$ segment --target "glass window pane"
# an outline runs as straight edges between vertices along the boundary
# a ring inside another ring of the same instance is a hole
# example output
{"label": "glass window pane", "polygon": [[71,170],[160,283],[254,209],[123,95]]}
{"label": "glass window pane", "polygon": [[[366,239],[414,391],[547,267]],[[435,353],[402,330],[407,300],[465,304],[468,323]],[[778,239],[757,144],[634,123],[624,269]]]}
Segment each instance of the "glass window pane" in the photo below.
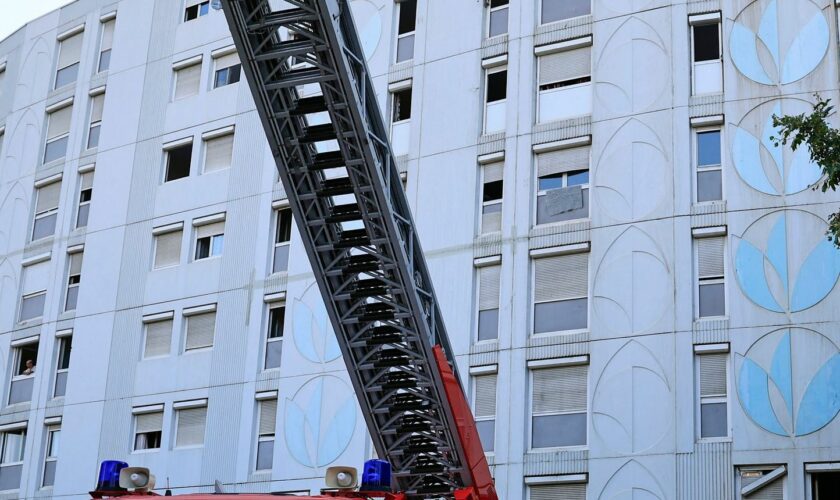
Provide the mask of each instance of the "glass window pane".
{"label": "glass window pane", "polygon": [[59,159],[65,157],[68,141],[68,137],[62,137],[64,138],[57,139],[47,143],[45,150],[44,163],[48,163]]}
{"label": "glass window pane", "polygon": [[83,204],[79,206],[76,226],[77,228],[86,227],[88,223],[88,221],[90,206],[89,204]]}
{"label": "glass window pane", "polygon": [[258,444],[257,451],[256,470],[272,470],[273,462],[274,440],[268,441],[260,441]]}
{"label": "glass window pane", "polygon": [[477,429],[481,443],[485,452],[490,452],[494,451],[495,431],[495,420],[485,420],[481,421],[477,421],[476,424]]}
{"label": "glass window pane", "polygon": [[45,461],[44,471],[43,486],[46,487],[54,485],[55,478],[55,474],[57,463],[57,461]]}
{"label": "glass window pane", "polygon": [[212,237],[212,255],[217,256],[222,254],[224,241],[224,235],[217,235]]}
{"label": "glass window pane", "polygon": [[94,148],[98,147],[99,141],[100,129],[100,125],[94,125],[90,127],[88,145],[88,149]]}
{"label": "glass window pane", "polygon": [[403,34],[415,31],[416,19],[416,14],[417,4],[416,0],[407,0],[399,4],[398,34]]}
{"label": "glass window pane", "polygon": [[65,311],[75,310],[77,306],[79,287],[74,285],[73,287],[68,287],[67,292],[65,308]]}
{"label": "glass window pane", "polygon": [[0,490],[14,490],[20,488],[21,478],[21,474],[23,465],[10,466],[7,466],[0,468]]}
{"label": "glass window pane", "polygon": [[544,191],[552,189],[557,189],[563,187],[563,178],[564,174],[560,173],[561,174],[556,174],[545,176],[539,178],[539,190]]}
{"label": "glass window pane", "polygon": [[[589,189],[581,189],[579,194],[574,191],[580,188],[574,187],[550,190],[547,194],[538,196],[537,203],[537,224],[544,224],[586,218],[589,216]],[[566,194],[561,193],[565,190]],[[556,198],[551,195],[557,196]]]}
{"label": "glass window pane", "polygon": [[552,302],[540,303],[535,304],[534,311],[534,333],[542,333],[581,329],[587,328],[588,324],[588,317],[587,298],[576,299]]}
{"label": "glass window pane", "polygon": [[707,404],[701,404],[701,437],[705,438],[712,437],[724,437],[728,435],[727,424],[727,403],[709,403]]}
{"label": "glass window pane", "polygon": [[709,166],[721,164],[721,148],[720,131],[711,131],[709,132],[702,132],[697,134],[697,162],[698,166]]}
{"label": "glass window pane", "polygon": [[568,172],[567,186],[584,185],[589,184],[589,170],[584,170],[580,171]]}
{"label": "glass window pane", "polygon": [[590,14],[591,10],[591,0],[542,0],[542,22],[543,24],[561,20]]}
{"label": "glass window pane", "polygon": [[697,175],[697,201],[701,202],[722,200],[722,172],[719,170],[711,170],[707,171],[699,171]]}
{"label": "glass window pane", "polygon": [[78,76],[79,62],[71,65],[57,71],[55,88],[57,89],[66,85],[68,85],[76,81]]}
{"label": "glass window pane", "polygon": [[57,217],[57,213],[52,214],[35,220],[34,224],[32,241],[37,240],[54,235]]}
{"label": "glass window pane", "polygon": [[100,59],[98,71],[101,72],[108,70],[110,66],[111,52],[110,48],[109,50],[102,51],[100,55]]}
{"label": "glass window pane", "polygon": [[60,372],[56,374],[55,388],[54,393],[54,397],[61,397],[66,395],[66,389],[68,374],[68,372]]}
{"label": "glass window pane", "polygon": [[285,307],[275,307],[270,310],[269,317],[269,321],[268,338],[283,338],[283,330],[285,318]]}
{"label": "glass window pane", "polygon": [[289,251],[290,247],[287,243],[286,245],[281,245],[275,246],[274,252],[274,256],[273,273],[284,272],[288,270],[288,265]]}
{"label": "glass window pane", "polygon": [[50,446],[48,452],[48,456],[53,457],[57,457],[59,453],[60,445],[60,430],[50,431]]}
{"label": "glass window pane", "polygon": [[212,238],[208,237],[197,239],[196,247],[195,260],[203,259],[209,257],[210,253],[210,242]]}
{"label": "glass window pane", "polygon": [[489,29],[489,38],[507,33],[508,29],[508,17],[509,9],[507,8],[506,8],[490,12]]}
{"label": "glass window pane", "polygon": [[2,458],[2,463],[5,464],[19,462],[23,460],[25,441],[25,433],[22,431],[14,431],[5,433],[5,437]]}
{"label": "glass window pane", "polygon": [[483,310],[479,312],[478,325],[478,340],[481,341],[497,339],[498,335],[499,309]]}
{"label": "glass window pane", "polygon": [[498,200],[502,199],[503,193],[503,181],[494,181],[483,184],[483,201],[486,202]]}
{"label": "glass window pane", "polygon": [[694,39],[694,61],[697,62],[720,59],[721,55],[719,40],[719,24],[709,24],[707,25],[698,25],[693,27]]}
{"label": "glass window pane", "polygon": [[715,284],[701,284],[699,287],[699,317],[721,316],[725,315],[724,283],[717,283]]}
{"label": "glass window pane", "polygon": [[493,73],[489,73],[487,77],[487,103],[494,102],[506,99],[507,75],[507,70],[503,71],[498,71]]}
{"label": "glass window pane", "polygon": [[24,321],[42,316],[44,308],[46,294],[40,294],[22,299],[21,311],[20,316],[20,321]]}
{"label": "glass window pane", "polygon": [[532,420],[533,424],[532,433],[532,448],[538,448],[560,447],[586,445],[587,440],[586,413],[571,414],[542,416],[534,416]]}
{"label": "glass window pane", "polygon": [[281,366],[282,352],[282,341],[275,340],[273,341],[267,342],[266,351],[266,357],[265,368],[268,369],[277,368]]}
{"label": "glass window pane", "polygon": [[397,44],[397,63],[409,60],[413,58],[414,48],[414,35],[410,35],[399,38]]}
{"label": "glass window pane", "polygon": [[192,151],[192,144],[190,144],[172,149],[167,151],[167,169],[165,181],[171,181],[189,176],[191,163]]}

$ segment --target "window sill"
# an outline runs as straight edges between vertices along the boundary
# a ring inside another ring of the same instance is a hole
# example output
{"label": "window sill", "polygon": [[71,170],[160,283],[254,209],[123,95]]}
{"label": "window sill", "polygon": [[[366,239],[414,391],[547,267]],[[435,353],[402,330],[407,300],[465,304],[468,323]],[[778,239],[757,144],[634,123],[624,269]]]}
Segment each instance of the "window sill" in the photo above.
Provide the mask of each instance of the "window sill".
{"label": "window sill", "polygon": [[540,224],[535,222],[531,228],[535,230],[538,229],[542,229],[561,228],[567,225],[575,223],[579,223],[585,221],[590,221],[592,217],[581,217],[581,218],[559,221],[544,223]]}
{"label": "window sill", "polygon": [[169,266],[153,267],[151,270],[152,272],[157,271],[163,270],[170,269],[177,267],[181,264],[179,263],[180,264],[167,265]]}
{"label": "window sill", "polygon": [[577,335],[580,334],[587,334],[590,332],[589,328],[581,328],[583,329],[564,330],[548,332],[538,332],[540,333],[532,332],[530,337],[535,338],[557,337]]}
{"label": "window sill", "polygon": [[201,353],[205,352],[209,352],[213,350],[213,346],[206,346],[208,347],[203,347],[195,348],[187,350],[185,349],[182,354],[184,356]]}
{"label": "window sill", "polygon": [[165,355],[146,357],[141,357],[140,362],[146,361],[150,361],[164,359],[170,357],[170,353]]}
{"label": "window sill", "polygon": [[562,447],[540,448],[529,448],[526,452],[527,455],[536,455],[563,452],[589,451],[588,445],[577,445],[575,446]]}
{"label": "window sill", "polygon": [[41,325],[43,322],[43,315],[38,317],[32,318],[26,320],[18,321],[17,325],[22,328],[27,327],[31,327]]}
{"label": "window sill", "polygon": [[199,259],[195,259],[191,262],[196,263],[210,261],[217,260],[221,258],[221,255],[216,255],[212,256]]}
{"label": "window sill", "polygon": [[712,438],[698,438],[696,442],[699,444],[710,443],[732,443],[733,441],[731,436],[726,437]]}
{"label": "window sill", "polygon": [[140,455],[145,454],[156,453],[161,451],[161,448],[156,448],[154,449],[150,449],[134,450],[130,453],[133,455],[136,454]]}
{"label": "window sill", "polygon": [[199,444],[201,445],[178,446],[174,447],[172,451],[184,451],[200,449],[204,448],[204,444]]}
{"label": "window sill", "polygon": [[560,19],[547,22],[542,22],[542,19],[538,26],[543,28],[548,27],[562,26],[564,23],[568,23],[574,21],[580,20],[587,17],[591,17],[592,15],[591,13],[562,19]]}

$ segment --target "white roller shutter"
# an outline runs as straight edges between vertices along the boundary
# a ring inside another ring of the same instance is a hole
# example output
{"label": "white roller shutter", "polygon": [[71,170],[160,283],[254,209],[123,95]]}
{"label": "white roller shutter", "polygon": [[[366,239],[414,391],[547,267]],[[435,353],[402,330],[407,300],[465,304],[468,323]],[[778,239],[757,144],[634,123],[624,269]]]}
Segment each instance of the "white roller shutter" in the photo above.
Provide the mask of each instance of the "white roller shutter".
{"label": "white roller shutter", "polygon": [[218,72],[218,70],[234,66],[241,63],[237,51],[229,54],[219,57],[215,59],[215,68]]}
{"label": "white roller shutter", "polygon": [[101,121],[103,113],[104,105],[105,94],[103,93],[97,95],[92,98],[91,103],[91,124]]}
{"label": "white roller shutter", "polygon": [[156,268],[171,266],[176,265],[180,262],[181,246],[183,237],[183,231],[173,231],[175,232],[166,233],[156,236],[156,242],[155,265]]}
{"label": "white roller shutter", "polygon": [[529,487],[529,500],[586,500],[586,484],[553,484],[549,485],[533,485]]}
{"label": "white roller shutter", "polygon": [[212,347],[214,338],[216,318],[216,312],[210,312],[189,316],[187,319],[187,329],[185,350]]}
{"label": "white roller shutter", "polygon": [[176,443],[176,447],[189,446],[195,446],[203,444],[204,440],[207,411],[206,407],[195,408],[179,410],[177,417],[178,421]]}
{"label": "white roller shutter", "polygon": [[577,365],[565,367],[539,369],[533,370],[533,415],[585,412],[587,408],[587,381],[588,365]]}
{"label": "white roller shutter", "polygon": [[70,255],[70,268],[69,273],[71,276],[76,275],[80,275],[81,273],[83,258],[83,252],[79,252]]}
{"label": "white roller shutter", "polygon": [[115,26],[115,20],[109,20],[103,24],[103,29],[101,45],[100,51],[104,51],[112,49],[113,42],[113,38]]}
{"label": "white roller shutter", "polygon": [[591,47],[580,48],[547,55],[539,57],[539,84],[543,85],[581,78],[591,74]]}
{"label": "white roller shutter", "polygon": [[274,435],[275,433],[277,406],[277,399],[269,399],[259,401],[259,436],[265,436]]}
{"label": "white roller shutter", "polygon": [[501,265],[495,265],[479,268],[479,310],[483,310],[499,309],[500,281]]}
{"label": "white roller shutter", "polygon": [[206,143],[205,172],[211,172],[227,168],[231,166],[231,162],[233,150],[234,134],[230,134],[207,140]]}
{"label": "white roller shutter", "polygon": [[720,353],[714,354],[704,354],[699,356],[700,388],[700,393],[702,397],[721,396],[726,396],[727,392],[726,374],[727,366],[727,354]]}
{"label": "white roller shutter", "polygon": [[184,98],[198,94],[200,85],[201,73],[202,65],[199,63],[177,70],[176,73],[175,100]]}
{"label": "white roller shutter", "polygon": [[23,289],[22,294],[27,295],[46,290],[49,282],[50,274],[50,261],[47,261],[24,267],[23,278]]}
{"label": "white roller shutter", "polygon": [[155,412],[153,413],[148,413],[136,415],[136,433],[157,432],[162,432],[163,416],[163,412]]}
{"label": "white roller shutter", "polygon": [[588,297],[588,253],[575,254],[541,258],[535,259],[535,302],[548,302]]}
{"label": "white roller shutter", "polygon": [[59,69],[65,68],[79,62],[80,60],[83,38],[83,32],[63,40],[60,44],[60,51],[58,65]]}
{"label": "white roller shutter", "polygon": [[224,234],[225,225],[224,221],[220,222],[198,226],[196,231],[197,235],[197,238],[201,238],[223,234]]}
{"label": "white roller shutter", "polygon": [[169,320],[166,321],[159,321],[146,324],[146,334],[144,356],[149,357],[163,356],[169,354],[170,350],[173,321]]}
{"label": "white roller shutter", "polygon": [[56,182],[40,187],[37,191],[36,214],[40,214],[52,210],[57,209],[59,205],[61,186],[61,182]]}
{"label": "white roller shutter", "polygon": [[93,184],[94,172],[87,172],[81,175],[81,186],[80,190],[92,189]]}
{"label": "white roller shutter", "polygon": [[475,376],[475,418],[495,418],[496,408],[497,374],[490,375]]}
{"label": "white roller shutter", "polygon": [[483,166],[484,176],[483,182],[488,183],[503,180],[503,170],[504,162],[498,162]]}
{"label": "white roller shutter", "polygon": [[47,138],[48,141],[65,134],[69,133],[73,106],[67,106],[49,114]]}
{"label": "white roller shutter", "polygon": [[572,148],[537,154],[537,163],[538,177],[540,177],[572,171],[589,169],[590,163],[590,147],[586,147]]}
{"label": "white roller shutter", "polygon": [[700,278],[707,278],[722,277],[724,274],[724,254],[725,238],[703,238],[697,240],[698,262],[698,274]]}

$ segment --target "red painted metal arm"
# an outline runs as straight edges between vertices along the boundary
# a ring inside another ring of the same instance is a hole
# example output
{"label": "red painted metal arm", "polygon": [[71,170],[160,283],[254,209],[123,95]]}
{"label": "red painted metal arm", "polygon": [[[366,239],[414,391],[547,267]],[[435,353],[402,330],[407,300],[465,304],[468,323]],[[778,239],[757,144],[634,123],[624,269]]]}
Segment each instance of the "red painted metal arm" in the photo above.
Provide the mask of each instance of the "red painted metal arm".
{"label": "red painted metal arm", "polygon": [[472,487],[454,492],[456,500],[498,500],[493,480],[479,436],[476,425],[475,420],[460,383],[450,367],[443,350],[440,346],[434,346],[435,360],[444,384],[445,393],[457,422],[457,434],[459,438],[467,460],[467,464],[471,472],[474,483]]}

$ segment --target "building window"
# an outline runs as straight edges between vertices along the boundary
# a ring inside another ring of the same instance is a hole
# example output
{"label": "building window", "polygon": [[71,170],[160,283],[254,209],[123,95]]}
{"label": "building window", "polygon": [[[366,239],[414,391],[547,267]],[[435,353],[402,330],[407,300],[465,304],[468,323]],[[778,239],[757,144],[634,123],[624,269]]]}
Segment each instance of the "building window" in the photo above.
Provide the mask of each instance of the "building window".
{"label": "building window", "polygon": [[172,314],[166,314],[163,318],[151,317],[144,318],[144,327],[145,333],[143,359],[166,356],[170,353],[171,341],[173,326]]}
{"label": "building window", "polygon": [[565,149],[537,154],[536,219],[537,225],[585,218],[589,217],[589,181],[590,147],[585,147]]}
{"label": "building window", "polygon": [[100,131],[103,113],[105,95],[104,92],[91,97],[91,112],[87,148],[89,149],[98,147],[100,135]]}
{"label": "building window", "polygon": [[50,261],[28,265],[23,268],[22,292],[21,307],[19,317],[21,322],[38,318],[43,317],[48,282],[50,278]]}
{"label": "building window", "polygon": [[480,228],[482,234],[500,231],[501,229],[503,190],[503,162],[498,162],[485,165],[481,168],[482,177],[481,210],[481,224]]}
{"label": "building window", "polygon": [[76,222],[76,229],[88,226],[88,224],[90,209],[90,205],[92,198],[92,190],[94,174],[91,170],[80,175],[80,190],[79,194],[77,215]]}
{"label": "building window", "polygon": [[60,196],[61,186],[61,182],[54,182],[36,188],[36,203],[32,237],[32,241],[39,240],[54,235],[56,227]]}
{"label": "building window", "polygon": [[155,247],[153,269],[160,269],[175,266],[179,264],[181,259],[181,248],[183,237],[183,233],[182,224],[177,224],[170,227],[160,228],[160,232],[154,233]]}
{"label": "building window", "polygon": [[581,41],[590,45],[558,52],[552,52],[548,49],[542,50],[538,49],[538,122],[543,123],[567,119],[592,113],[591,65],[591,41]]}
{"label": "building window", "polygon": [[54,397],[61,397],[65,396],[69,371],[72,346],[72,336],[65,336],[58,339],[59,346],[55,385],[54,390]]}
{"label": "building window", "polygon": [[494,452],[497,379],[497,374],[478,375],[473,377],[474,386],[473,405],[477,429],[484,451],[489,453]]}
{"label": "building window", "polygon": [[175,77],[174,96],[174,100],[178,100],[197,95],[200,89],[201,75],[202,66],[200,57],[196,59],[191,59],[186,62],[178,63],[174,68]]}
{"label": "building window", "polygon": [[60,159],[65,157],[68,143],[73,105],[68,105],[48,112],[48,118],[47,135],[43,162],[46,164]]}
{"label": "building window", "polygon": [[697,308],[699,318],[726,316],[724,252],[725,244],[725,237],[713,237],[711,238],[700,238],[696,240],[697,267],[698,271]]}
{"label": "building window", "polygon": [[541,23],[545,24],[581,16],[588,15],[591,13],[591,0],[541,0]]}
{"label": "building window", "polygon": [[807,479],[806,480],[806,486],[810,488],[810,493],[805,497],[809,500],[830,500],[840,498],[840,463],[807,463],[805,467]]}
{"label": "building window", "polygon": [[100,44],[100,51],[98,67],[98,72],[103,72],[108,70],[110,66],[111,55],[116,19],[111,19],[102,23],[102,36]]}
{"label": "building window", "polygon": [[81,273],[83,258],[83,252],[77,252],[69,255],[69,260],[68,283],[66,293],[65,307],[64,310],[69,311],[75,310],[77,306],[79,288],[81,281]]}
{"label": "building window", "polygon": [[728,354],[724,352],[705,353],[696,351],[696,365],[698,384],[699,438],[717,438],[729,436],[728,421],[728,405],[727,374]]}
{"label": "building window", "polygon": [[47,429],[47,436],[45,456],[44,472],[43,476],[42,487],[50,487],[54,485],[55,481],[55,476],[60,446],[60,435],[61,433],[60,426],[49,426]]}
{"label": "building window", "polygon": [[169,182],[190,176],[193,145],[191,139],[188,143],[175,145],[170,147],[165,147],[165,161],[166,163],[165,182]]}
{"label": "building window", "polygon": [[588,252],[568,255],[534,258],[534,293],[533,330],[534,334],[586,329],[588,325]]}
{"label": "building window", "polygon": [[477,338],[478,342],[498,339],[500,284],[501,265],[490,265],[478,268],[478,327]]}
{"label": "building window", "polygon": [[183,313],[186,318],[185,352],[194,350],[210,348],[213,346],[216,320],[216,316],[215,303],[207,311],[208,307],[204,306],[190,310],[185,309]]}
{"label": "building window", "polygon": [[258,427],[256,453],[256,470],[271,470],[273,466],[273,461],[277,407],[277,399],[265,399],[258,401]]}
{"label": "building window", "polygon": [[391,142],[395,157],[407,154],[409,150],[410,138],[410,127],[412,100],[412,89],[410,86],[392,92],[392,111]]}
{"label": "building window", "polygon": [[689,21],[692,25],[693,79],[693,95],[721,93],[722,89],[722,57],[720,37],[720,21],[718,13],[711,21],[706,19],[708,15],[690,17]]}
{"label": "building window", "polygon": [[152,450],[157,450],[161,448],[163,423],[163,410],[162,405],[158,405],[155,410],[144,408],[140,409],[136,408],[134,412],[134,424],[135,426],[133,451]]}
{"label": "building window", "polygon": [[190,21],[206,15],[209,13],[209,0],[188,0],[187,5],[185,9],[184,22]]}
{"label": "building window", "polygon": [[719,129],[696,132],[696,196],[697,202],[719,201],[723,199],[722,192],[721,132]]}
{"label": "building window", "polygon": [[223,250],[225,223],[223,221],[215,223],[202,225],[196,228],[196,238],[194,259],[196,261],[213,257],[217,257],[221,255]]}
{"label": "building window", "polygon": [[532,485],[528,486],[528,500],[557,500],[561,499],[586,500],[586,483],[572,483],[570,484],[550,484]]}
{"label": "building window", "polygon": [[488,37],[492,38],[493,37],[508,33],[509,0],[489,0],[488,5],[489,10],[488,21]]}
{"label": "building window", "polygon": [[74,35],[59,41],[59,55],[54,89],[57,89],[76,82],[78,74],[83,38],[83,31]]}
{"label": "building window", "polygon": [[6,430],[0,434],[0,440],[2,440],[2,452],[0,455],[0,490],[4,491],[20,489],[21,475],[25,453],[26,435],[26,427],[24,422],[19,428]]}
{"label": "building window", "polygon": [[414,49],[416,22],[417,0],[404,0],[397,3],[397,31],[398,35],[397,38],[396,61],[398,63],[410,60],[414,57]]}
{"label": "building window", "polygon": [[281,364],[283,336],[284,332],[285,312],[285,304],[270,305],[268,318],[266,348],[265,365],[265,369],[270,369],[279,368]]}
{"label": "building window", "polygon": [[209,173],[225,169],[230,168],[232,161],[234,138],[233,127],[217,131],[211,132],[203,135],[205,155],[204,160],[204,173]]}
{"label": "building window", "polygon": [[204,445],[207,411],[206,400],[201,402],[201,407],[190,402],[186,407],[181,403],[175,403],[176,413],[176,431],[175,448],[190,447],[196,447]]}
{"label": "building window", "polygon": [[31,401],[36,371],[36,365],[38,358],[39,344],[37,338],[33,341],[22,341],[25,343],[18,345],[13,345],[13,372],[10,385],[8,405]]}
{"label": "building window", "polygon": [[776,466],[749,467],[738,467],[738,483],[736,487],[739,493],[738,498],[744,500],[763,499],[772,500],[783,500],[787,498],[786,491],[786,483],[787,467],[784,465]]}
{"label": "building window", "polygon": [[484,132],[487,134],[504,130],[506,117],[507,66],[503,66],[486,70],[485,101],[485,113]]}
{"label": "building window", "polygon": [[240,82],[241,76],[241,64],[238,54],[235,50],[231,52],[226,50],[224,54],[214,58],[214,72],[213,89]]}
{"label": "building window", "polygon": [[532,395],[531,448],[550,448],[587,445],[587,388],[588,364],[577,365],[535,369],[532,370]]}
{"label": "building window", "polygon": [[276,219],[275,236],[272,273],[287,271],[288,267],[292,222],[292,211],[288,208],[284,208],[276,211],[275,215]]}

